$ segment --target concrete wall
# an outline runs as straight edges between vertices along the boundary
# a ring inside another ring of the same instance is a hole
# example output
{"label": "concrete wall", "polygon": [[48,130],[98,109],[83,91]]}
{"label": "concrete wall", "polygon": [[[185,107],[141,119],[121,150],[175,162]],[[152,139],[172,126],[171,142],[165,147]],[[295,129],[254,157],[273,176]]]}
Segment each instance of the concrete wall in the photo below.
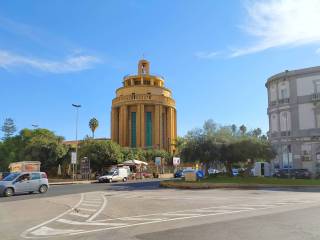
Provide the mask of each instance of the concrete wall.
{"label": "concrete wall", "polygon": [[310,95],[314,93],[315,89],[314,88],[314,81],[320,80],[320,76],[318,75],[313,75],[315,76],[301,77],[296,79],[297,83],[297,95],[300,96]]}
{"label": "concrete wall", "polygon": [[299,104],[298,108],[299,114],[299,129],[301,129],[301,130],[314,128],[316,127],[315,124],[314,107],[313,103],[307,103],[303,104]]}

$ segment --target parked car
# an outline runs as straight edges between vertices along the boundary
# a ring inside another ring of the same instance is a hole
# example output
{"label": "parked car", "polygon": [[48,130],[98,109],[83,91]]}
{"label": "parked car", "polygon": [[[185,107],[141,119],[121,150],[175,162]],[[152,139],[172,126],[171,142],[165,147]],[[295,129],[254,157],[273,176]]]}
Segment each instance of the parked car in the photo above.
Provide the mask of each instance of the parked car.
{"label": "parked car", "polygon": [[214,168],[209,168],[208,170],[208,174],[211,175],[215,175],[220,173],[223,172],[219,170]]}
{"label": "parked car", "polygon": [[195,173],[196,175],[197,170],[191,168],[187,168],[183,170],[181,176],[181,178],[185,178],[185,174],[190,173]]}
{"label": "parked car", "polygon": [[239,169],[233,168],[232,170],[233,176],[238,176],[239,174]]}
{"label": "parked car", "polygon": [[117,170],[113,171],[107,173],[102,176],[99,177],[98,180],[100,183],[105,182],[110,182],[108,183],[120,181],[126,182],[128,178],[128,169],[122,168],[118,168]]}
{"label": "parked car", "polygon": [[312,177],[312,173],[307,169],[278,169],[273,175],[274,177],[281,178],[288,178],[305,179],[309,179]]}
{"label": "parked car", "polygon": [[178,170],[174,173],[174,178],[181,178],[183,175],[183,170],[180,169]]}
{"label": "parked car", "polygon": [[48,191],[49,185],[46,173],[42,172],[23,172],[19,173],[11,173],[7,176],[1,181],[0,182],[0,194],[9,197],[15,194],[20,193],[31,193],[35,192],[44,193]]}
{"label": "parked car", "polygon": [[0,180],[4,179],[4,178],[10,174],[10,172],[0,172]]}

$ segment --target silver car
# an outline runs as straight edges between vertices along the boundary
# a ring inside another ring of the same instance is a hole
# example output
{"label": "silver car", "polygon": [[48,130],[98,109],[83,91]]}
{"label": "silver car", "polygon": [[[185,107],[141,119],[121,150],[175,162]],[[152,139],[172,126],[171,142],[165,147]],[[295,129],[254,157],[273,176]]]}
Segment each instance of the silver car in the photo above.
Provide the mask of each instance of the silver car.
{"label": "silver car", "polygon": [[8,197],[18,193],[31,193],[36,192],[43,193],[47,192],[47,191],[49,187],[48,181],[46,173],[42,172],[22,172],[18,173],[12,173],[7,176],[1,181],[0,182],[0,195],[2,195]]}

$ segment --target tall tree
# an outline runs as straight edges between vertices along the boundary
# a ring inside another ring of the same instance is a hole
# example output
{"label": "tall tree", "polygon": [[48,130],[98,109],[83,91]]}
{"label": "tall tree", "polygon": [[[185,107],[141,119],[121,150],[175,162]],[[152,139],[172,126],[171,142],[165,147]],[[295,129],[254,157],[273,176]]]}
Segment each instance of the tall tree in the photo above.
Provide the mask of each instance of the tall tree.
{"label": "tall tree", "polygon": [[98,120],[96,118],[92,118],[89,122],[89,126],[92,132],[92,138],[94,138],[94,133],[97,128],[98,128],[99,124]]}
{"label": "tall tree", "polygon": [[240,131],[242,135],[246,135],[245,134],[247,130],[246,126],[245,125],[241,125],[239,128]]}
{"label": "tall tree", "polygon": [[16,131],[16,127],[12,118],[6,118],[2,127],[2,131],[4,134],[3,140],[7,139],[13,136],[13,135]]}
{"label": "tall tree", "polygon": [[252,131],[254,132],[252,132],[254,137],[258,137],[261,136],[262,132],[263,131],[259,128],[257,128]]}
{"label": "tall tree", "polygon": [[232,124],[231,127],[232,132],[235,137],[237,130],[237,126],[234,124]]}
{"label": "tall tree", "polygon": [[89,158],[91,166],[94,171],[99,171],[103,172],[106,168],[106,167],[122,162],[123,158],[123,154],[122,154],[120,145],[114,142],[107,140],[100,141],[91,139],[83,140],[80,144],[79,152],[80,158],[87,157]]}

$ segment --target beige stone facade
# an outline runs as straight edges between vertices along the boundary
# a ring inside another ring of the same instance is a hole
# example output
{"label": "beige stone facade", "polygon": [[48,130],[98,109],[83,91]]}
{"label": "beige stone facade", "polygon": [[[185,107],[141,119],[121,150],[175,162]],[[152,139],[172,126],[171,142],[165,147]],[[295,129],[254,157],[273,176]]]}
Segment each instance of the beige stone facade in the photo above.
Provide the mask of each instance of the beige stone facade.
{"label": "beige stone facade", "polygon": [[159,149],[163,149],[173,153],[175,152],[175,145],[177,134],[177,112],[175,107],[175,103],[170,90],[164,87],[164,81],[163,77],[150,74],[150,65],[148,61],[144,60],[140,60],[138,66],[138,73],[135,75],[129,75],[124,77],[122,87],[116,90],[116,97],[112,100],[111,123],[111,139],[116,142],[125,147],[149,149],[147,148]]}

